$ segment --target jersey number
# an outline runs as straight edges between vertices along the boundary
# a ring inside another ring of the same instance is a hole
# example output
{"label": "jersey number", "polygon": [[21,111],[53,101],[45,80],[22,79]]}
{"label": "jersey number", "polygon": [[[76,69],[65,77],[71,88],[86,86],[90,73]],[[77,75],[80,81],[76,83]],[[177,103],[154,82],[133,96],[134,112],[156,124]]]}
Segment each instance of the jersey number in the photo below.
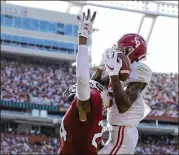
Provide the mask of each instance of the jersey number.
{"label": "jersey number", "polygon": [[103,120],[99,121],[98,125],[102,127],[102,131],[99,133],[94,134],[94,136],[92,140],[92,145],[96,147],[97,149],[97,146],[96,139],[102,137],[103,131],[103,126],[104,128],[103,121],[101,121]]}
{"label": "jersey number", "polygon": [[61,139],[62,137],[65,142],[66,140],[67,133],[64,127],[64,121],[63,123],[64,119],[62,119],[60,130],[60,133]]}
{"label": "jersey number", "polygon": [[[102,127],[102,131],[99,133],[94,134],[92,141],[92,145],[96,147],[97,149],[97,146],[96,139],[102,137],[103,131],[103,127],[104,127],[102,119],[101,121],[99,121],[98,125]],[[64,122],[63,121],[65,120],[62,119],[60,130],[60,133],[61,139],[62,137],[65,142],[67,138],[65,137],[67,137],[67,133],[64,127]]]}

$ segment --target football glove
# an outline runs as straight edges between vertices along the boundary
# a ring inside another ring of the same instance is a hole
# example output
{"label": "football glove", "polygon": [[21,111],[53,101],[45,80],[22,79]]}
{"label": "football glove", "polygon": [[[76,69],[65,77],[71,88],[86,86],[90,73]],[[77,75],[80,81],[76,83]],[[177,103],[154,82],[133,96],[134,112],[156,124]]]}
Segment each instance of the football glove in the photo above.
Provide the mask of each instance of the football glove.
{"label": "football glove", "polygon": [[95,31],[98,31],[98,29],[93,29],[93,25],[96,15],[96,10],[93,14],[91,18],[91,13],[90,9],[88,9],[87,16],[86,16],[84,12],[83,12],[81,16],[79,16],[78,14],[77,19],[79,22],[78,36],[82,36],[86,38],[89,38],[87,37]]}
{"label": "football glove", "polygon": [[109,76],[118,75],[119,75],[119,72],[122,66],[122,61],[120,57],[118,57],[118,53],[120,52],[116,52],[116,51],[113,47],[111,48],[106,50],[104,58],[104,60],[106,71],[107,72]]}

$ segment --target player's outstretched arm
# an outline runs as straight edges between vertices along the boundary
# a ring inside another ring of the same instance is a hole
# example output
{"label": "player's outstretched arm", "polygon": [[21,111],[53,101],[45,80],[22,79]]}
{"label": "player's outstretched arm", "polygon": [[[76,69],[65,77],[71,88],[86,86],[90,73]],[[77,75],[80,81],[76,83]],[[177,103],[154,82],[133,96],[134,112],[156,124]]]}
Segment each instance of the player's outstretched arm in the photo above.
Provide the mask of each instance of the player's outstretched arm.
{"label": "player's outstretched arm", "polygon": [[138,96],[143,88],[145,87],[145,83],[134,83],[129,84],[126,90],[127,91],[124,91],[120,82],[119,77],[119,72],[122,66],[122,61],[115,50],[113,49],[112,49],[107,53],[105,55],[105,67],[107,72],[110,77],[111,83],[112,85],[114,98],[119,111],[119,113],[123,113],[127,111],[135,101],[138,97]]}
{"label": "player's outstretched arm", "polygon": [[[148,85],[152,77],[152,73],[151,69],[147,66],[143,64],[139,63],[137,68],[140,68],[138,69],[133,70],[137,76],[133,76],[135,77],[129,79],[130,83],[127,86],[126,90],[124,91],[119,80],[119,77],[116,75],[112,76],[111,78],[113,90],[114,97],[115,95],[116,104],[119,110],[119,112],[126,112],[135,102],[141,93],[143,93],[144,88]],[[132,76],[132,73],[131,74]]]}
{"label": "player's outstretched arm", "polygon": [[97,67],[97,68],[94,74],[92,75],[91,80],[93,80],[101,83],[101,79],[103,71],[103,70]]}
{"label": "player's outstretched arm", "polygon": [[123,89],[118,75],[116,75],[109,77],[111,78],[111,82],[113,90],[113,92],[116,104],[120,113],[123,113],[127,111],[132,105],[136,100],[145,86],[146,84],[147,83],[142,83],[138,82],[130,83],[129,84],[126,89],[125,92]]}
{"label": "player's outstretched arm", "polygon": [[91,80],[97,81],[98,82],[104,86],[108,86],[109,84],[109,76],[108,75],[104,75],[102,76],[103,72],[104,71],[98,68],[97,69],[91,78]]}
{"label": "player's outstretched arm", "polygon": [[104,63],[104,52],[102,55],[101,61],[99,65],[98,67],[97,65],[97,68],[95,72],[91,78],[91,80],[97,81],[97,82],[101,83],[101,80],[102,74],[105,68]]}
{"label": "player's outstretched arm", "polygon": [[89,9],[88,10],[87,17],[84,12],[82,15],[83,16],[78,16],[79,24],[79,32],[78,30],[79,42],[78,53],[76,59],[76,64],[77,62],[76,69],[76,73],[77,85],[76,89],[77,103],[77,108],[79,112],[79,119],[82,121],[86,121],[87,119],[87,115],[90,111],[90,105],[89,101],[90,97],[90,89],[89,82],[90,78],[89,67],[89,60],[87,43],[88,35],[92,33],[94,30],[92,27],[96,14],[96,11],[91,18],[91,13]]}
{"label": "player's outstretched arm", "polygon": [[92,76],[91,79],[100,83],[105,86],[108,86],[109,84],[109,76],[107,75],[102,75],[105,69],[104,61],[104,57],[105,53],[104,54],[103,52],[101,61],[95,72]]}
{"label": "player's outstretched arm", "polygon": [[76,73],[77,85],[76,89],[77,101],[77,108],[79,112],[79,119],[82,121],[86,121],[87,119],[87,114],[90,110],[90,106],[89,102],[90,94],[89,79],[90,81],[89,68],[89,60],[88,53],[87,42],[87,38],[83,37],[84,36],[79,36],[79,42],[78,53],[76,59],[76,64],[77,62],[76,69]]}

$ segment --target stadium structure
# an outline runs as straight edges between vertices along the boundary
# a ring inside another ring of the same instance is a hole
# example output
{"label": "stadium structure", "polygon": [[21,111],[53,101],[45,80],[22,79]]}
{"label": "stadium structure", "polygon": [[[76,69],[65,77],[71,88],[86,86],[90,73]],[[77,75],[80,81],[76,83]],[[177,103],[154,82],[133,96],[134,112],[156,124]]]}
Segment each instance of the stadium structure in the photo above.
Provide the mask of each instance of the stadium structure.
{"label": "stadium structure", "polygon": [[[36,153],[55,154],[58,149],[58,142],[60,130],[60,124],[64,115],[70,104],[64,100],[62,94],[69,84],[75,83],[75,69],[71,64],[75,62],[78,46],[77,29],[78,31],[78,23],[76,19],[76,15],[69,13],[73,7],[77,7],[80,13],[86,5],[140,13],[143,14],[137,33],[141,34],[146,17],[151,19],[145,40],[149,41],[155,22],[158,16],[163,16],[173,18],[178,18],[178,4],[155,1],[74,1],[69,1],[65,12],[58,12],[34,8],[11,4],[4,1],[1,4],[1,98],[0,102],[1,110],[1,154],[16,153],[21,154]],[[154,111],[142,121],[138,126],[139,132],[139,143],[136,149],[136,154],[152,154],[157,153],[178,154],[178,87],[178,74],[166,74],[154,73],[154,77],[151,86],[146,95],[146,99]],[[89,48],[89,55],[91,58],[91,49],[92,41],[90,40],[88,44]],[[158,85],[156,80],[162,80],[167,85]],[[104,132],[104,139],[106,140],[108,136],[108,132]]]}

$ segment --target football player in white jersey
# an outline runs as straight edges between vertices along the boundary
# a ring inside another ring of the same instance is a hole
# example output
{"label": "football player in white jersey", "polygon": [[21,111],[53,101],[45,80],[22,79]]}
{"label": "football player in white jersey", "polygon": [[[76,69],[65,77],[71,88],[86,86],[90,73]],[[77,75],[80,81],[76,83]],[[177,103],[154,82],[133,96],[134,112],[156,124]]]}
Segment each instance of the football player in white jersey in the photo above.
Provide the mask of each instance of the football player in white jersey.
{"label": "football player in white jersey", "polygon": [[[138,140],[138,131],[136,127],[140,122],[143,119],[149,114],[151,110],[149,106],[145,102],[143,98],[145,92],[150,81],[151,81],[152,73],[151,69],[145,64],[140,61],[146,57],[147,48],[147,44],[145,40],[140,35],[136,34],[127,34],[120,38],[118,42],[117,48],[113,54],[109,54],[105,56],[105,66],[109,66],[115,69],[111,70],[107,67],[105,67],[108,74],[110,78],[110,83],[109,87],[113,94],[112,106],[108,108],[107,117],[109,133],[109,138],[107,142],[104,146],[99,152],[98,154],[108,154],[112,155],[121,154],[133,154]],[[131,70],[129,78],[125,81],[121,82],[118,75],[120,70],[122,66],[122,60],[118,61],[115,55],[118,50],[122,52],[130,59],[131,63]],[[94,76],[99,82],[103,71],[102,64],[101,64]],[[114,52],[113,48],[110,52]]]}

